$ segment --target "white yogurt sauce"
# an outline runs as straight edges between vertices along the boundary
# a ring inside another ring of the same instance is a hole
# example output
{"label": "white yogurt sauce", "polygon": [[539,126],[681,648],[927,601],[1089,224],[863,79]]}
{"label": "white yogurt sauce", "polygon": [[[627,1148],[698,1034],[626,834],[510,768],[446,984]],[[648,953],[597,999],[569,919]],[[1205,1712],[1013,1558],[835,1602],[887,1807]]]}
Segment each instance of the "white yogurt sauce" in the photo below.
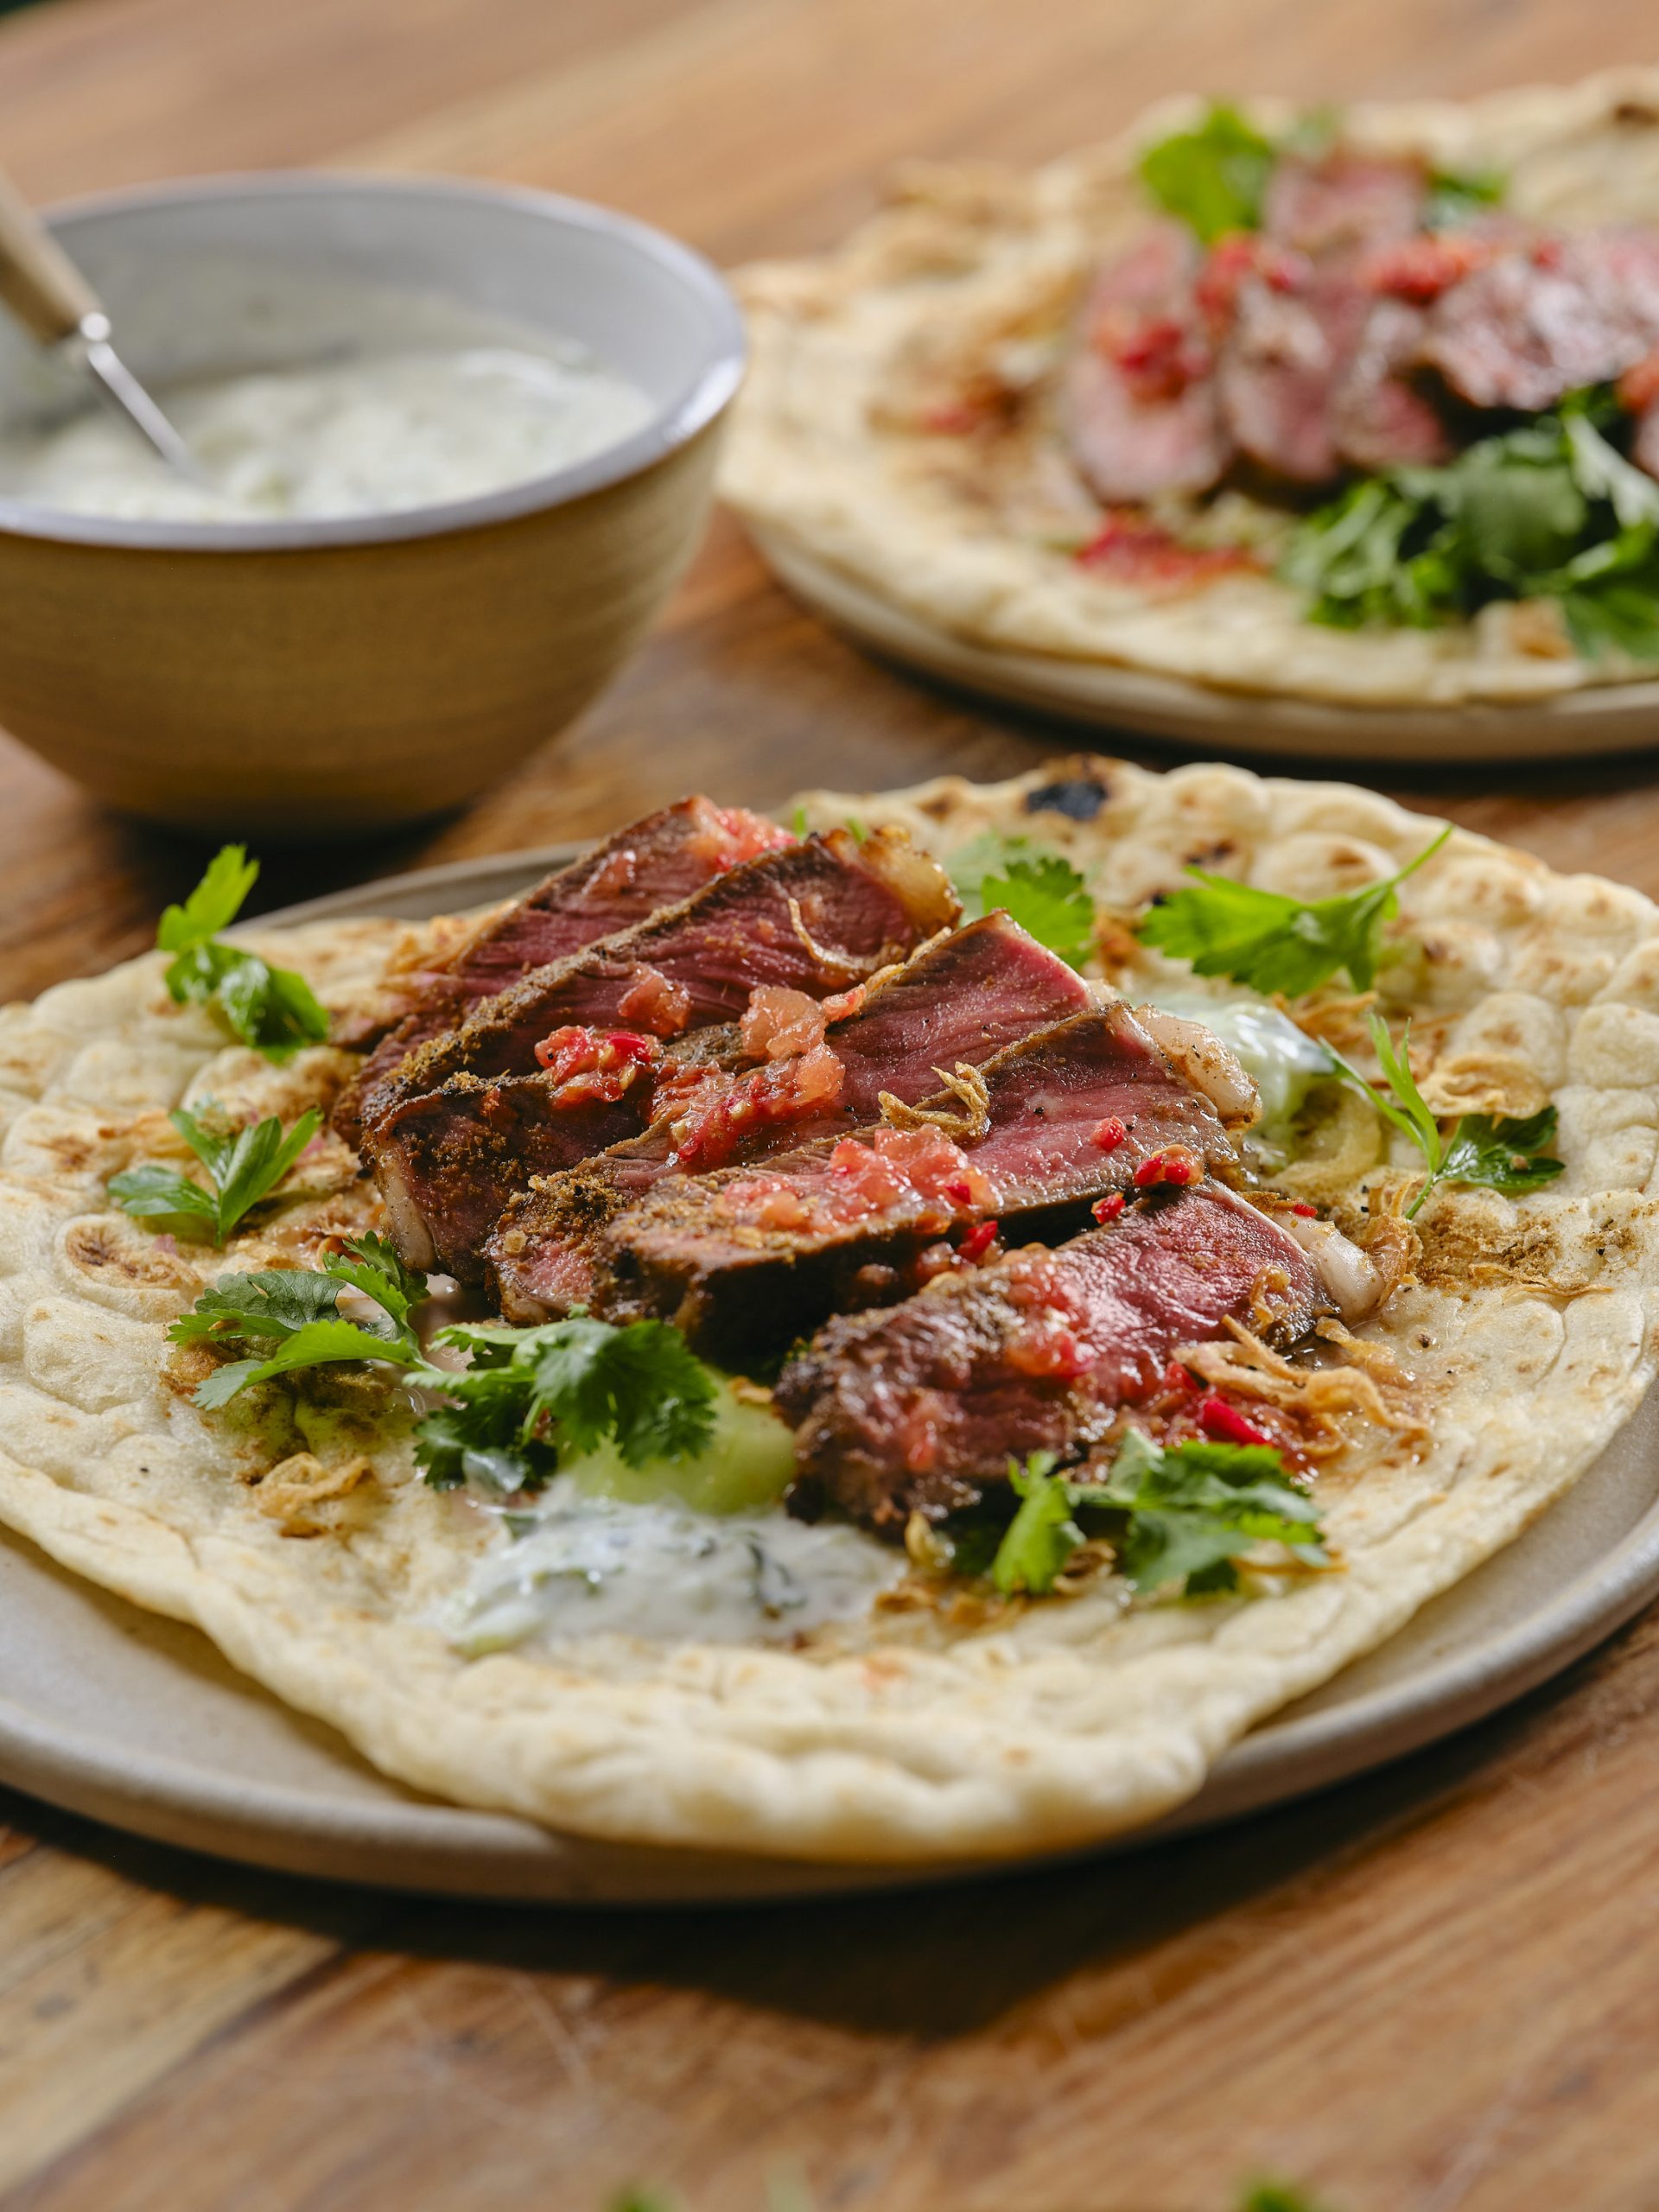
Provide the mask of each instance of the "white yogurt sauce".
{"label": "white yogurt sauce", "polygon": [[1327,1052],[1277,1008],[1260,999],[1243,997],[1230,999],[1176,989],[1158,991],[1153,1002],[1170,1013],[1204,1025],[1230,1050],[1256,1085],[1262,1099],[1262,1130],[1282,1128],[1300,1110],[1313,1082],[1331,1074],[1332,1064]]}
{"label": "white yogurt sauce", "polygon": [[440,1624],[451,1642],[469,1657],[513,1646],[547,1646],[600,1633],[620,1633],[658,1642],[785,1643],[800,1631],[865,1613],[879,1592],[900,1580],[906,1568],[905,1554],[843,1524],[798,1522],[780,1510],[709,1516],[669,1501],[639,1503],[586,1495],[561,1477],[514,1539],[505,1533],[444,1609]]}
{"label": "white yogurt sauce", "polygon": [[643,390],[574,349],[536,351],[537,334],[525,331],[524,345],[497,342],[365,351],[346,359],[156,386],[156,396],[201,462],[209,485],[197,487],[176,476],[113,413],[103,409],[0,436],[0,494],[64,512],[116,518],[230,522],[359,515],[406,510],[480,495],[571,464],[620,442],[647,423],[653,405]]}

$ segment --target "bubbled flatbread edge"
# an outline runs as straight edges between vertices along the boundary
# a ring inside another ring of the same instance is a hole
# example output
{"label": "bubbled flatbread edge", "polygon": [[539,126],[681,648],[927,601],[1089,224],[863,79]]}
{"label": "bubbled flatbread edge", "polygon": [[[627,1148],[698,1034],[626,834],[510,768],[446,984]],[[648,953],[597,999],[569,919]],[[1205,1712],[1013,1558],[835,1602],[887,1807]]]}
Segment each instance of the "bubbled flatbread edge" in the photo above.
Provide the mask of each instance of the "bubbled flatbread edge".
{"label": "bubbled flatbread edge", "polygon": [[[978,645],[1119,665],[1236,691],[1299,696],[1361,707],[1536,701],[1653,673],[1620,654],[1580,660],[1554,620],[1500,604],[1469,624],[1347,632],[1303,621],[1296,596],[1268,576],[1236,575],[1176,598],[1159,599],[1081,569],[1065,553],[1020,537],[936,480],[939,440],[871,428],[871,410],[892,388],[894,365],[918,338],[956,332],[970,356],[982,332],[1005,332],[1034,302],[1074,292],[1105,245],[1146,219],[1132,164],[1141,144],[1194,118],[1199,102],[1162,102],[1118,139],[1026,175],[983,164],[917,163],[900,181],[899,202],[858,229],[837,251],[815,259],[756,264],[739,273],[753,355],[722,463],[722,493],[741,515],[912,615]],[[1344,111],[1347,135],[1379,150],[1419,150],[1448,170],[1500,169],[1510,178],[1510,204],[1541,220],[1659,219],[1659,70],[1625,67],[1569,86],[1516,89],[1468,103],[1361,103]],[[1263,129],[1282,128],[1294,118],[1287,102],[1243,102]]]}
{"label": "bubbled flatbread edge", "polygon": [[[167,1320],[188,1301],[142,1233],[105,1208],[103,1180],[179,1096],[232,1092],[251,1109],[308,1079],[226,1050],[201,1014],[170,1007],[150,957],[0,1016],[0,1520],[89,1580],[203,1629],[232,1662],[298,1708],[330,1722],[386,1774],[435,1794],[594,1836],[828,1860],[900,1863],[1016,1854],[1091,1842],[1152,1819],[1192,1794],[1219,1753],[1262,1717],[1318,1686],[1512,1538],[1581,1473],[1638,1403],[1652,1376],[1659,1294],[1655,1081],[1659,1076],[1659,915],[1647,899],[1592,877],[1568,878],[1463,832],[1408,888],[1407,915],[1433,952],[1416,1003],[1456,1047],[1526,1050],[1562,1111],[1563,1185],[1521,1205],[1480,1193],[1443,1194],[1424,1218],[1441,1254],[1481,1254],[1491,1272],[1472,1287],[1444,1266],[1366,1332],[1411,1363],[1433,1402],[1433,1443],[1421,1458],[1402,1449],[1322,1503],[1343,1567],[1256,1600],[1120,1612],[1107,1592],[1015,1611],[982,1633],[929,1637],[896,1618],[823,1656],[592,1638],[546,1660],[510,1653],[464,1661],[429,1623],[434,1605],[480,1548],[476,1516],[414,1481],[404,1445],[386,1444],[348,1496],[318,1507],[317,1532],[300,1541],[262,1506],[258,1455],[245,1430],[204,1419],[162,1379]],[[1085,760],[989,787],[954,780],[855,803],[950,844],[988,827],[1063,842],[1107,891],[1173,875],[1192,853],[1259,880],[1310,892],[1416,852],[1435,826],[1363,791],[1198,766],[1160,778],[1122,764]],[[348,931],[359,967],[375,942],[363,925],[322,925],[290,933],[281,950],[327,989]],[[364,1444],[359,1416],[326,1405],[308,1410],[306,1442],[324,1468]],[[1032,802],[1069,779],[1102,794],[1092,822]]]}

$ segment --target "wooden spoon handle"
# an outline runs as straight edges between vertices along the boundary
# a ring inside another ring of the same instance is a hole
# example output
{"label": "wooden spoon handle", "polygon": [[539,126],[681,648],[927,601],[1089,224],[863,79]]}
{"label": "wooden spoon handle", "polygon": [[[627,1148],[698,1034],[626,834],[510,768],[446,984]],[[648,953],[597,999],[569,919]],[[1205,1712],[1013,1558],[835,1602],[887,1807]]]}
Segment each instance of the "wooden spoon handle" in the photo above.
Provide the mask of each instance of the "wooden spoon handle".
{"label": "wooden spoon handle", "polygon": [[0,171],[0,299],[39,341],[54,344],[77,333],[86,315],[101,313],[100,303],[89,284],[46,229],[33,208],[3,173]]}

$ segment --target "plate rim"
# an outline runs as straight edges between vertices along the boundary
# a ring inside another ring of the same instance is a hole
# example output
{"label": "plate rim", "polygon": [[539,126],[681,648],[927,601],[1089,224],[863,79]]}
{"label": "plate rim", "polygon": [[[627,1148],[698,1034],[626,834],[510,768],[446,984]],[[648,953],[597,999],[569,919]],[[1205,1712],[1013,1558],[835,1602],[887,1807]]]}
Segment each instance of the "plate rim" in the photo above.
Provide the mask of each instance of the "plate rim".
{"label": "plate rim", "polygon": [[[366,1856],[377,1885],[516,1901],[607,1906],[726,1906],[970,1881],[1157,1843],[1336,1786],[1470,1726],[1541,1685],[1618,1630],[1659,1592],[1659,1499],[1601,1557],[1510,1628],[1485,1637],[1406,1680],[1288,1720],[1270,1718],[1224,1752],[1195,1796],[1160,1820],[1081,1850],[906,1865],[849,1865],[620,1844],[554,1831],[509,1814],[423,1799],[331,1797],[288,1785],[222,1777],[212,1768],[37,1719],[27,1707],[0,1694],[0,1779],[52,1804],[159,1841],[279,1872],[361,1882]],[[249,922],[255,930],[377,914],[398,899],[483,888],[503,878],[523,887],[584,849],[567,842],[414,869],[280,908]],[[48,1558],[21,1532],[7,1531],[28,1558]],[[608,1859],[631,1871],[613,1886],[601,1871]],[[252,1677],[238,1676],[260,1696],[275,1697]],[[482,1865],[495,1870],[485,1883],[467,1874]],[[317,1864],[319,1843],[337,1863]]]}
{"label": "plate rim", "polygon": [[760,554],[782,585],[816,614],[878,656],[972,694],[1035,709],[1084,726],[1144,734],[1161,742],[1213,747],[1221,753],[1346,764],[1481,765],[1501,760],[1579,760],[1659,748],[1659,678],[1634,678],[1522,701],[1351,703],[1210,683],[1107,660],[999,647],[963,636],[883,599],[855,576],[810,550],[784,528],[746,518],[745,526]]}

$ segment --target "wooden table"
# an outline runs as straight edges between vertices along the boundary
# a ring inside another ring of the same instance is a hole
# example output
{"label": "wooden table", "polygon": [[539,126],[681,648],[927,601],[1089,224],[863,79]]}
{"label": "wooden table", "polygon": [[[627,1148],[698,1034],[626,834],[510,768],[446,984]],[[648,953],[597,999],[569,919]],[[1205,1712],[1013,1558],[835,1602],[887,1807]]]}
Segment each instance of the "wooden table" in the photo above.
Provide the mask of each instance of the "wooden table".
{"label": "wooden table", "polygon": [[[768,2202],[926,2212],[1224,2212],[1243,2176],[1282,2172],[1351,2212],[1649,2212],[1659,2201],[1659,1983],[1652,1962],[1659,1899],[1659,1629],[1647,1621],[1512,1713],[1382,1775],[1230,1832],[1081,1870],[885,1901],[677,1916],[472,1909],[271,1878],[151,1847],[0,1796],[0,2212],[414,2212],[520,2206],[596,2212],[629,2182],[673,2190],[691,2212],[760,2212]],[[1651,15],[1630,0],[58,0],[0,26],[0,154],[41,198],[186,170],[305,162],[474,171],[593,195],[670,226],[722,261],[824,244],[872,205],[883,165],[910,152],[1038,158],[1117,126],[1151,96],[1192,83],[1307,97],[1465,92],[1650,54]],[[804,781],[890,785],[950,767],[1006,773],[1065,734],[925,691],[865,661],[786,601],[722,522],[648,652],[584,724],[474,812],[420,840],[271,860],[259,896],[269,903],[416,863],[589,833],[692,785],[765,804]],[[0,741],[0,988],[20,995],[135,950],[200,864],[186,846],[98,813],[44,766]],[[1643,760],[1495,788],[1467,780],[1389,786],[1572,868],[1600,868],[1659,894],[1659,785]]]}

